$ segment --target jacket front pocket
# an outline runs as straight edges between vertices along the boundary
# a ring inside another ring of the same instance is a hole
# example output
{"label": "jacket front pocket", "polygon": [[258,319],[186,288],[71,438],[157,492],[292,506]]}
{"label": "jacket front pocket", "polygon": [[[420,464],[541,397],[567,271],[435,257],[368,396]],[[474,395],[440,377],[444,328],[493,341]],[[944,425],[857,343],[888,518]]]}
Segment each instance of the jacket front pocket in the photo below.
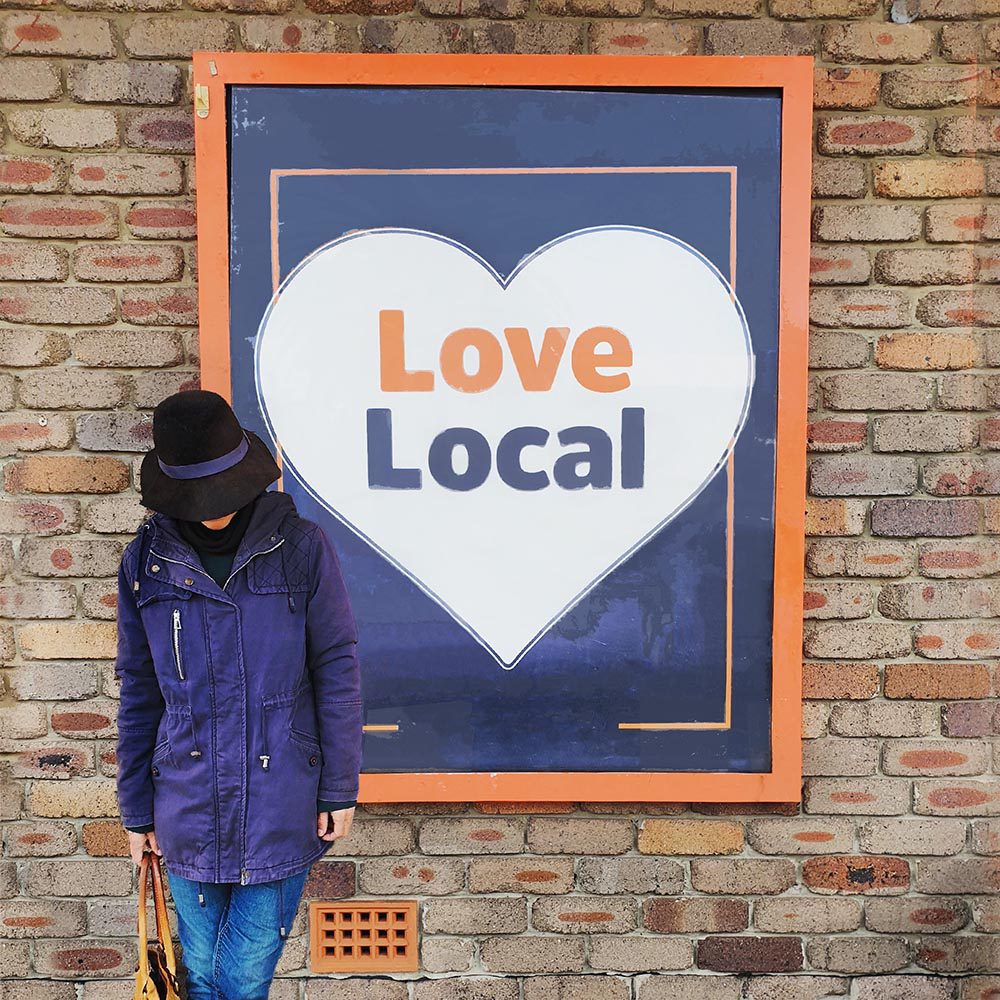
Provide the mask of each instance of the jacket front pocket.
{"label": "jacket front pocket", "polygon": [[180,634],[182,626],[180,608],[174,607],[172,614],[172,641],[175,667],[180,680],[183,681],[185,678],[182,659]]}
{"label": "jacket front pocket", "polygon": [[165,737],[157,743],[152,752],[150,764],[156,764],[171,756],[170,751],[171,750],[169,738]]}

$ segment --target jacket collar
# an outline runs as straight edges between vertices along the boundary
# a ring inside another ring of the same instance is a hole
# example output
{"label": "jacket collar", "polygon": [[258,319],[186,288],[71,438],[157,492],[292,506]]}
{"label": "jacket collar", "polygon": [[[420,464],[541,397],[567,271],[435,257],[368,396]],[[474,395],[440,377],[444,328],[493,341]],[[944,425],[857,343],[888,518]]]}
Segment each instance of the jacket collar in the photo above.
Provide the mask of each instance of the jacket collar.
{"label": "jacket collar", "polygon": [[[280,525],[286,517],[297,512],[294,501],[290,494],[276,490],[267,490],[257,499],[248,524],[234,557],[233,566],[238,567],[249,555],[272,547],[280,537]],[[166,556],[173,555],[198,565],[198,555],[192,547],[180,534],[173,518],[161,512],[155,512],[149,520],[154,532],[150,544]],[[271,535],[278,536],[272,541]]]}

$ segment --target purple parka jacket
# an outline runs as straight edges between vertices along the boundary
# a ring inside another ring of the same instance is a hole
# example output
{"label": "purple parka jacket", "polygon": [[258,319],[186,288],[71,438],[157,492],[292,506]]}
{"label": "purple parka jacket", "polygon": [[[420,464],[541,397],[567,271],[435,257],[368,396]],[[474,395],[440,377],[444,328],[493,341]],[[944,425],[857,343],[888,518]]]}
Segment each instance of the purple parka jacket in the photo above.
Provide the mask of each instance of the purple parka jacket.
{"label": "purple parka jacket", "polygon": [[117,753],[117,793],[123,825],[153,824],[166,868],[192,880],[249,884],[280,879],[309,867],[332,844],[316,835],[317,799],[344,801],[358,797],[364,707],[356,649],[357,632],[335,549],[318,523],[299,516],[291,495],[272,489],[258,498],[223,588],[212,579],[171,518],[157,511],[148,517],[125,548],[119,568],[116,672],[120,688]]}

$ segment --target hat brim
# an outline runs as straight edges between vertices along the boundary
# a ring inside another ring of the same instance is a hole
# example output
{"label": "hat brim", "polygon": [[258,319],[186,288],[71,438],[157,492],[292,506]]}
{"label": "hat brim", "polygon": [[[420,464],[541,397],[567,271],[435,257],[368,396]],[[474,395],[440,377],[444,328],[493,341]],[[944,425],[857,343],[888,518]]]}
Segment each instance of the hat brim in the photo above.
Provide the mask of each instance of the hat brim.
{"label": "hat brim", "polygon": [[269,448],[260,437],[251,430],[244,428],[249,444],[247,452],[239,462],[227,469],[209,476],[190,479],[176,479],[166,475],[159,467],[155,446],[145,454],[140,465],[140,499],[144,507],[184,520],[200,521],[223,517],[241,508],[280,476],[281,472]]}

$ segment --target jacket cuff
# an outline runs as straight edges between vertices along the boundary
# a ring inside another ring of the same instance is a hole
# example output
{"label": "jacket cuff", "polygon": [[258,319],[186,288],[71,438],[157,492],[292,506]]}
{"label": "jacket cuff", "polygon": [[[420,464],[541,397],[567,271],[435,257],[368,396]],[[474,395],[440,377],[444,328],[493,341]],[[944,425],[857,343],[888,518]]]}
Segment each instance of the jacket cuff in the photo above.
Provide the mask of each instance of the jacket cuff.
{"label": "jacket cuff", "polygon": [[147,832],[152,829],[154,824],[153,815],[149,814],[132,817],[122,817],[121,820],[122,825],[125,829],[140,832]]}
{"label": "jacket cuff", "polygon": [[342,801],[317,799],[318,812],[330,812],[354,807],[358,804],[356,799]]}

